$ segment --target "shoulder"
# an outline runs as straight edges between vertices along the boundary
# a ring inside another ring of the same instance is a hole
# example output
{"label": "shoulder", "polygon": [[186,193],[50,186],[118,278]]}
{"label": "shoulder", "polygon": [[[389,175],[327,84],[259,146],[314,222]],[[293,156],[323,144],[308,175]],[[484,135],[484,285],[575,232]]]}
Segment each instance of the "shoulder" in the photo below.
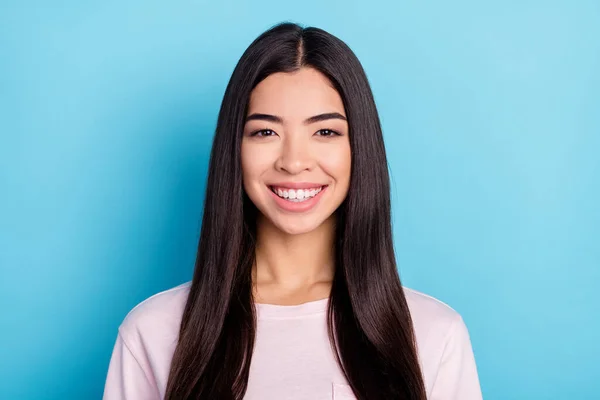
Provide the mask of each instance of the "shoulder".
{"label": "shoulder", "polygon": [[450,306],[444,302],[436,298],[416,290],[404,287],[404,292],[414,324],[419,326],[439,329],[452,324],[461,318],[460,314]]}
{"label": "shoulder", "polygon": [[[128,313],[118,328],[118,335],[113,354],[105,391],[105,398],[109,397],[107,390],[121,392],[120,398],[124,398],[123,390],[132,389],[135,385],[137,391],[142,390],[156,390],[163,396],[166,389],[172,357],[178,342],[181,319],[191,284],[188,282],[173,288],[154,294],[135,306]],[[149,395],[140,395],[145,398],[159,398]],[[150,384],[153,388],[145,387]]]}
{"label": "shoulder", "polygon": [[191,282],[187,282],[170,289],[157,293],[149,297],[138,304],[128,313],[119,327],[119,331],[126,341],[129,340],[144,339],[148,340],[153,338],[170,339],[176,340],[178,335],[182,314],[186,304]]}
{"label": "shoulder", "polygon": [[419,354],[425,372],[429,371],[433,373],[437,368],[441,360],[441,358],[449,343],[468,337],[465,324],[460,314],[454,309],[447,304],[440,300],[431,296],[409,288],[404,287],[404,291],[413,323],[414,330]]}
{"label": "shoulder", "polygon": [[461,315],[447,304],[433,297],[411,289],[404,288],[405,294],[413,322],[419,358],[428,397],[441,398],[449,395],[453,398],[468,399],[481,399],[477,370],[471,345],[469,333]]}

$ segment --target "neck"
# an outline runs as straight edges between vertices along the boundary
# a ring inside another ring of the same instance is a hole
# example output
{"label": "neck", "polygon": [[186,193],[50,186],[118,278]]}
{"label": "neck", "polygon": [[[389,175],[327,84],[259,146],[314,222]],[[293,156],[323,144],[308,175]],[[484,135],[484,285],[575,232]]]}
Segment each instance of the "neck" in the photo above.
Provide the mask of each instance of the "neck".
{"label": "neck", "polygon": [[334,248],[335,232],[335,220],[333,216],[324,222],[317,228],[310,232],[294,235],[287,234],[281,231],[268,220],[261,215],[257,219],[257,232],[256,261],[252,270],[255,297],[258,302],[294,304],[320,299],[328,296],[333,278],[335,262]]}

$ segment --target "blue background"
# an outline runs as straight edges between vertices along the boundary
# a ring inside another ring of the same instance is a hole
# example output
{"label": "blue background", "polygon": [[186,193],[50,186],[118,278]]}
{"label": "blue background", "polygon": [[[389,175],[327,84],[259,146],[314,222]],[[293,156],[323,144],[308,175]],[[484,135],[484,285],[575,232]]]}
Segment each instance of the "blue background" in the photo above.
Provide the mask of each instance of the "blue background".
{"label": "blue background", "polygon": [[133,306],[150,295],[191,279],[203,201],[209,151],[221,97],[236,62],[251,41],[271,25],[286,19],[324,28],[347,42],[361,59],[370,79],[382,119],[393,178],[393,219],[397,257],[404,284],[443,300],[462,314],[470,330],[485,399],[598,399],[600,391],[600,296],[597,291],[600,273],[600,1],[327,1],[211,1],[63,1],[56,2],[4,1],[0,3],[0,316],[0,399],[100,399],[118,325]]}

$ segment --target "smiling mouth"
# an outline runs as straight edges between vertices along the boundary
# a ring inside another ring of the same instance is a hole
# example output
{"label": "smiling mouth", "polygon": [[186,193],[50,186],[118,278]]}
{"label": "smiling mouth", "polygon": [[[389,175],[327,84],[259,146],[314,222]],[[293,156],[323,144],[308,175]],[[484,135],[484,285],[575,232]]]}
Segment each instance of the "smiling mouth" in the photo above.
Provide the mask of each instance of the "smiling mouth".
{"label": "smiling mouth", "polygon": [[328,185],[323,185],[312,188],[302,189],[294,189],[271,186],[269,186],[271,191],[281,198],[291,202],[301,202],[306,201],[314,197],[324,189]]}

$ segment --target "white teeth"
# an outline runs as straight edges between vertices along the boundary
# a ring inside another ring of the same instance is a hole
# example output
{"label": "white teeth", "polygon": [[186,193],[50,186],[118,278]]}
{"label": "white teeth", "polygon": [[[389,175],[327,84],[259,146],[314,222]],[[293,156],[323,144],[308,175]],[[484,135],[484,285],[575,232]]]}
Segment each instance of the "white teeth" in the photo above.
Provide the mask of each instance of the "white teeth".
{"label": "white teeth", "polygon": [[322,187],[317,188],[307,189],[300,189],[296,190],[292,189],[286,189],[286,190],[278,188],[272,188],[272,191],[280,197],[288,200],[294,202],[299,202],[304,201],[317,195],[322,189]]}

